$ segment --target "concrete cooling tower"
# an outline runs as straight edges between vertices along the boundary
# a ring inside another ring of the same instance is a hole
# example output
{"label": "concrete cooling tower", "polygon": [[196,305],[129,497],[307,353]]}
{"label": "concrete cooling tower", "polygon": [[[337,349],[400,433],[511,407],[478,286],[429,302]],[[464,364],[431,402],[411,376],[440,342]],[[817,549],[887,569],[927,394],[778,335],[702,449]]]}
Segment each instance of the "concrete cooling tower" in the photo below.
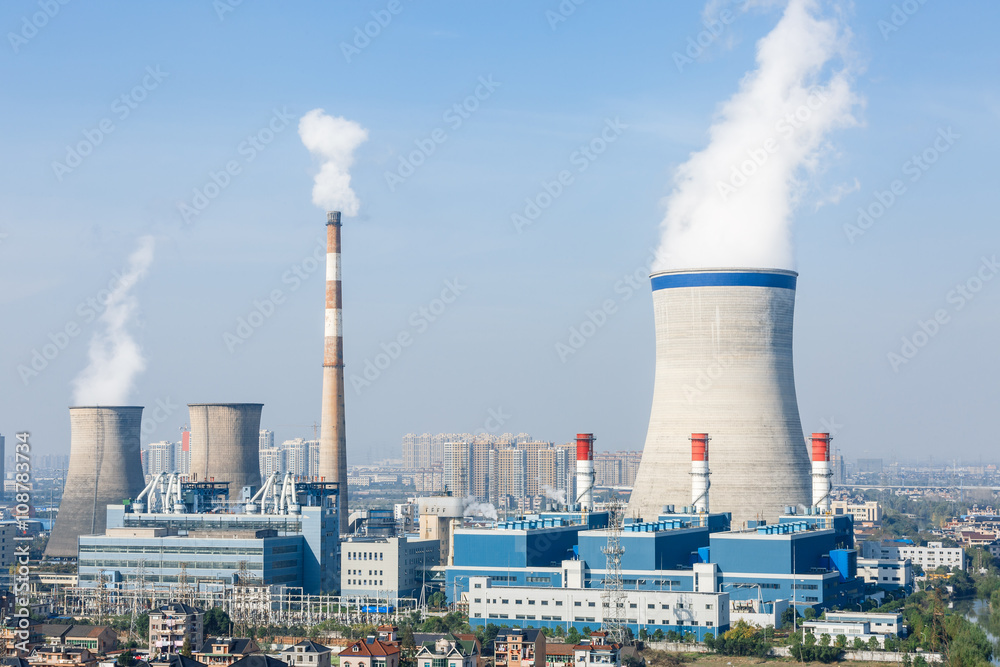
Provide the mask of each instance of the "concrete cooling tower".
{"label": "concrete cooling tower", "polygon": [[106,527],[106,507],[110,504],[121,504],[124,499],[135,497],[144,486],[140,452],[140,435],[142,407],[70,407],[71,445],[69,466],[60,508],[45,553],[45,557],[76,557],[78,553],[78,539],[80,535],[103,534]]}
{"label": "concrete cooling tower", "polygon": [[686,505],[690,500],[690,433],[710,432],[712,441],[712,509],[718,512],[732,512],[733,528],[759,516],[774,521],[786,506],[810,505],[810,464],[799,418],[793,374],[792,337],[796,272],[758,269],[704,269],[661,272],[652,276],[656,347],[655,385],[647,437],[628,512],[654,521],[664,504]]}
{"label": "concrete cooling tower", "polygon": [[259,489],[261,485],[259,462],[259,435],[262,404],[235,404],[189,404],[191,435],[191,457],[190,472],[199,482],[211,480],[229,482],[229,500],[239,500],[243,486],[251,485]]}

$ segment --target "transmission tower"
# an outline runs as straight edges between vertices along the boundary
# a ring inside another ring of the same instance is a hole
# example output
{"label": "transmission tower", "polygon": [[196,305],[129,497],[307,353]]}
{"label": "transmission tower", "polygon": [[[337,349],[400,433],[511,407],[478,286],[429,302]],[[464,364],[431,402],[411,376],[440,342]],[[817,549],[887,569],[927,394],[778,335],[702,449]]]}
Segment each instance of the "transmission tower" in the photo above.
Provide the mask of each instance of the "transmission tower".
{"label": "transmission tower", "polygon": [[138,562],[133,579],[133,589],[131,599],[131,613],[130,626],[128,636],[130,640],[138,640],[138,635],[136,632],[137,619],[140,614],[140,606],[143,594],[146,584],[146,559],[141,557]]}
{"label": "transmission tower", "polygon": [[620,499],[616,497],[607,504],[609,519],[607,545],[601,549],[607,559],[602,602],[604,608],[602,618],[602,631],[606,633],[608,641],[622,645],[626,645],[627,639],[625,620],[625,597],[621,568],[621,562],[624,549],[621,545],[621,533],[624,508]]}

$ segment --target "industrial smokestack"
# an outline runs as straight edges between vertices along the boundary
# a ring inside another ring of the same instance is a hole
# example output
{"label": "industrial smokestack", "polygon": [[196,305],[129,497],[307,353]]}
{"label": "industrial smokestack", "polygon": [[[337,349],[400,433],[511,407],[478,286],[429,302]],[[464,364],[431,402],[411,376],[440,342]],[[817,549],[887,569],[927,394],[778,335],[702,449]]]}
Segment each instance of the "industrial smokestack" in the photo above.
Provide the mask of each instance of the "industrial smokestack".
{"label": "industrial smokestack", "polygon": [[45,553],[45,557],[76,557],[78,553],[78,539],[80,535],[103,534],[106,528],[106,507],[110,504],[121,504],[124,499],[133,498],[140,493],[144,486],[140,455],[140,437],[142,407],[70,407],[71,447],[69,466],[59,511]]}
{"label": "industrial smokestack", "polygon": [[797,273],[783,270],[753,269],[704,269],[660,272],[651,276],[656,337],[656,372],[649,428],[629,507],[630,514],[655,518],[664,504],[684,504],[690,488],[686,473],[690,424],[699,424],[713,436],[713,504],[717,510],[732,512],[735,526],[760,515],[774,521],[787,505],[806,505],[809,501],[809,465],[796,402],[792,357],[792,332]]}
{"label": "industrial smokestack", "polygon": [[249,485],[259,489],[261,485],[259,462],[259,435],[262,404],[238,403],[220,404],[189,404],[191,435],[191,457],[190,474],[199,481],[229,482],[229,500],[240,500],[242,488]]}
{"label": "industrial smokestack", "polygon": [[709,513],[709,494],[710,482],[709,478],[710,472],[708,462],[708,444],[709,438],[707,433],[691,433],[691,487],[693,511],[699,513]]}
{"label": "industrial smokestack", "polygon": [[830,443],[832,439],[829,433],[813,433],[811,438],[812,442],[812,506],[824,514],[828,514],[831,509],[831,484],[832,472],[830,464]]}
{"label": "industrial smokestack", "polygon": [[321,429],[319,451],[319,475],[326,481],[339,483],[340,533],[348,533],[348,494],[345,415],[345,395],[342,322],[341,254],[341,215],[339,211],[332,211],[327,214],[327,272]]}
{"label": "industrial smokestack", "polygon": [[592,433],[578,433],[576,437],[577,449],[577,462],[576,483],[577,501],[583,511],[592,511],[594,507],[593,489],[595,477],[593,458],[593,444],[595,439]]}

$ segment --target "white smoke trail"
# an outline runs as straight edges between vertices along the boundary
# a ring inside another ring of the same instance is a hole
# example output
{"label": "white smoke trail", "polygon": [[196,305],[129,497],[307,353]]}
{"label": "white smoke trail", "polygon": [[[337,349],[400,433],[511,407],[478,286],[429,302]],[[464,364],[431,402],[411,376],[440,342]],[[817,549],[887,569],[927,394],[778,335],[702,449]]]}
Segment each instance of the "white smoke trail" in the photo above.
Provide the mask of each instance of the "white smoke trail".
{"label": "white smoke trail", "polygon": [[833,129],[858,124],[852,112],[861,101],[851,88],[851,71],[847,63],[849,34],[836,17],[820,18],[817,0],[790,0],[775,28],[757,43],[757,68],[745,75],[737,92],[723,104],[709,131],[709,146],[693,154],[676,171],[673,192],[668,196],[658,263],[654,270],[714,267],[788,268],[792,267],[791,215],[807,184],[807,176],[818,168],[821,157],[828,147],[827,136]]}
{"label": "white smoke trail", "polygon": [[90,342],[89,351],[89,364],[73,381],[75,405],[125,405],[133,389],[136,376],[145,369],[146,364],[140,348],[128,331],[128,327],[138,307],[138,303],[131,291],[137,282],[144,277],[154,258],[154,239],[151,235],[140,238],[138,248],[129,256],[128,265],[108,298],[106,308],[98,320],[104,329],[95,333]]}
{"label": "white smoke trail", "polygon": [[304,145],[315,156],[322,160],[320,170],[315,177],[312,195],[313,203],[325,210],[339,210],[346,216],[357,215],[360,203],[351,186],[350,169],[353,163],[355,149],[368,139],[368,131],[357,123],[343,118],[326,115],[322,109],[315,109],[305,114],[300,120],[298,131]]}
{"label": "white smoke trail", "polygon": [[478,502],[474,496],[467,496],[464,500],[463,516],[481,516],[489,520],[495,521],[498,520],[498,514],[496,508],[490,503],[486,503]]}
{"label": "white smoke trail", "polygon": [[560,505],[567,505],[566,495],[566,491],[561,489],[557,490],[547,485],[542,485],[541,489],[546,498],[555,502]]}

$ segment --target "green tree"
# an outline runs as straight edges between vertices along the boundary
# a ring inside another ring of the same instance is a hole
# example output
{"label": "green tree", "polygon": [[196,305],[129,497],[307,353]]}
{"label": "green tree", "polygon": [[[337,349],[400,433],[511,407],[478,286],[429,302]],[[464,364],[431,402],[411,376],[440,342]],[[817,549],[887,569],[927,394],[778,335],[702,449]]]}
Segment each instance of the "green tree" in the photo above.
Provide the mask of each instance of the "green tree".
{"label": "green tree", "polygon": [[874,651],[881,649],[880,644],[877,638],[873,636],[869,640],[867,644],[869,650]]}
{"label": "green tree", "polygon": [[180,653],[182,655],[189,658],[192,656],[192,651],[191,640],[189,635],[185,635],[185,637]]}
{"label": "green tree", "polygon": [[135,658],[132,652],[130,651],[124,651],[117,656],[116,663],[120,667],[131,667],[135,662]]}
{"label": "green tree", "polygon": [[203,621],[203,625],[206,636],[227,636],[230,632],[231,620],[228,614],[220,607],[214,607],[206,612]]}
{"label": "green tree", "polygon": [[836,637],[834,645],[840,649],[845,649],[847,644],[847,638],[844,634],[840,634]]}
{"label": "green tree", "polygon": [[853,648],[856,650],[862,650],[865,645],[863,641],[859,638],[855,638],[852,643]]}
{"label": "green tree", "polygon": [[444,607],[447,603],[446,595],[441,591],[437,591],[430,595],[428,599],[428,605],[433,608],[439,608]]}
{"label": "green tree", "polygon": [[[652,636],[653,641],[660,642],[664,640],[664,634],[661,628],[657,628],[654,632]],[[710,636],[712,635],[707,635]]]}
{"label": "green tree", "polygon": [[580,640],[580,634],[575,626],[570,626],[566,636],[566,642],[574,645],[579,644]]}

